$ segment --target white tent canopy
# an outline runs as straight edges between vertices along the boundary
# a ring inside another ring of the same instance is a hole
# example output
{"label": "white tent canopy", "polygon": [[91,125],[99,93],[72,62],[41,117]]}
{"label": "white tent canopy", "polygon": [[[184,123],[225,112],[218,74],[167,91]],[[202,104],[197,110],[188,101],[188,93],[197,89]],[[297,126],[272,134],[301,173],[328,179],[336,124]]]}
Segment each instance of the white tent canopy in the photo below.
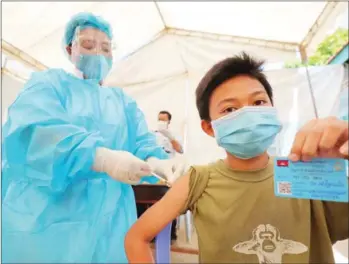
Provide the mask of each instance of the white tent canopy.
{"label": "white tent canopy", "polygon": [[[71,72],[72,66],[63,53],[62,40],[65,25],[74,14],[84,11],[89,11],[102,16],[112,24],[116,47],[113,58],[117,62],[136,53],[150,42],[164,38],[156,44],[165,56],[166,66],[174,64],[179,68],[180,53],[177,44],[190,46],[191,51],[195,51],[196,47],[210,46],[211,50],[222,48],[226,50],[219,56],[211,56],[215,59],[223,57],[244,49],[246,43],[250,44],[250,51],[253,46],[259,46],[259,54],[266,59],[275,61],[280,53],[270,56],[274,50],[285,51],[283,55],[279,57],[279,61],[291,60],[297,57],[296,51],[303,40],[308,45],[318,29],[333,15],[346,8],[343,3],[333,2],[161,2],[151,1],[147,2],[2,2],[2,47],[6,52],[26,60],[31,57],[29,64],[39,69],[46,67],[61,67]],[[162,76],[164,64],[158,64],[156,68],[152,68],[152,76]],[[112,70],[111,75],[112,80],[124,78]],[[268,49],[267,56],[261,51],[260,46]],[[207,43],[216,39],[216,43]],[[177,45],[176,52],[173,45]],[[216,48],[216,44],[221,46]]]}

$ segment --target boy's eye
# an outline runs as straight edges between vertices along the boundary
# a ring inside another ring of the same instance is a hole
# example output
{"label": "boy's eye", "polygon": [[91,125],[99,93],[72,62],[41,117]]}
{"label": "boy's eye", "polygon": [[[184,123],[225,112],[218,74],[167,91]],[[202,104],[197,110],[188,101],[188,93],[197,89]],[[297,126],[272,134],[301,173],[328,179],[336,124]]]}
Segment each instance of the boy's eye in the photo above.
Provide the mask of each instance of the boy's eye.
{"label": "boy's eye", "polygon": [[230,113],[237,110],[237,109],[233,107],[229,107],[225,109],[224,109],[222,113]]}
{"label": "boy's eye", "polygon": [[263,105],[267,103],[267,101],[263,100],[256,100],[258,101],[254,101],[256,102],[253,104],[258,106]]}

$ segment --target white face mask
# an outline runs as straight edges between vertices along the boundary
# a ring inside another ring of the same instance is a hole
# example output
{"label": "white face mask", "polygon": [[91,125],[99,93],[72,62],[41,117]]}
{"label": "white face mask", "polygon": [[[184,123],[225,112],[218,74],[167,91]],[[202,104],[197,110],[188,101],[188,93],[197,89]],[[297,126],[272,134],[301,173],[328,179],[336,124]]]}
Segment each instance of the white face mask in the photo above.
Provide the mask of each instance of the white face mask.
{"label": "white face mask", "polygon": [[168,122],[164,121],[158,121],[158,130],[164,130],[168,128]]}

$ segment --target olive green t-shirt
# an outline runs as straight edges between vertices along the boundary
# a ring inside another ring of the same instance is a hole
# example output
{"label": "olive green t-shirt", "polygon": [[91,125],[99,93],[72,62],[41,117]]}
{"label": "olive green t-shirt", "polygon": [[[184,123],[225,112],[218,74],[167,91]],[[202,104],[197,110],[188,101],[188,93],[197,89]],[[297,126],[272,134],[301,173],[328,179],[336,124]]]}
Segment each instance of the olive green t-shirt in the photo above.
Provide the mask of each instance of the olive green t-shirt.
{"label": "olive green t-shirt", "polygon": [[273,178],[273,161],[271,158],[266,168],[255,171],[237,171],[230,168],[221,160],[206,166],[191,167],[190,176],[190,193],[184,210],[188,209],[192,211],[198,238],[200,263],[316,263],[334,263],[334,258],[332,250],[332,244],[339,240],[343,240],[349,238],[348,223],[348,203],[339,203],[300,199],[281,198],[274,195]]}

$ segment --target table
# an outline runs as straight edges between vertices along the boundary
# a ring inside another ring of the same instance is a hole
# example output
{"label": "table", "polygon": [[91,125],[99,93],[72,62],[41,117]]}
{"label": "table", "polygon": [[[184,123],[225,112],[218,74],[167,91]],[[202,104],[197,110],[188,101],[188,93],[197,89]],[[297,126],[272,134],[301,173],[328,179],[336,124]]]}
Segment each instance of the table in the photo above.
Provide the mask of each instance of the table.
{"label": "table", "polygon": [[[136,203],[153,204],[160,200],[170,188],[165,185],[153,184],[142,184],[138,185],[132,186],[135,194]],[[156,263],[170,263],[171,234],[171,230],[172,222],[171,222],[158,234],[155,240],[155,247]]]}

